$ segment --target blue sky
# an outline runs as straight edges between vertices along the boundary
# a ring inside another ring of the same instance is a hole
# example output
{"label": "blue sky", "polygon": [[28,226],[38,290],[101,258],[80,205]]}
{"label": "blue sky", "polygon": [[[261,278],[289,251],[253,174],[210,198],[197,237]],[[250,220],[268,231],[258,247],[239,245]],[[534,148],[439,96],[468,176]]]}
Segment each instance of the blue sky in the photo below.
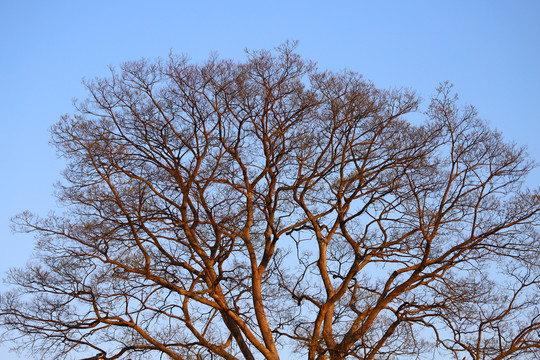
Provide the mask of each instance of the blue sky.
{"label": "blue sky", "polygon": [[[80,79],[106,75],[109,66],[144,57],[166,57],[170,51],[189,54],[195,61],[203,61],[213,50],[223,57],[244,59],[244,49],[272,48],[287,40],[300,40],[298,50],[304,57],[317,61],[321,69],[339,70],[347,68],[360,73],[380,87],[411,87],[427,99],[441,81],[453,81],[463,103],[475,104],[483,118],[502,131],[508,140],[527,146],[532,157],[540,160],[540,112],[540,1],[333,1],[279,1],[267,2],[243,1],[120,1],[14,1],[2,0],[0,4],[0,92],[1,153],[0,268],[2,273],[11,267],[24,265],[33,250],[32,236],[12,234],[9,229],[9,218],[26,209],[42,214],[55,207],[53,183],[61,179],[63,164],[49,144],[48,129],[61,115],[72,111],[72,99],[86,97]],[[0,358],[4,360],[20,359],[5,347],[0,347]],[[531,178],[531,186],[539,186],[540,173],[537,169]]]}

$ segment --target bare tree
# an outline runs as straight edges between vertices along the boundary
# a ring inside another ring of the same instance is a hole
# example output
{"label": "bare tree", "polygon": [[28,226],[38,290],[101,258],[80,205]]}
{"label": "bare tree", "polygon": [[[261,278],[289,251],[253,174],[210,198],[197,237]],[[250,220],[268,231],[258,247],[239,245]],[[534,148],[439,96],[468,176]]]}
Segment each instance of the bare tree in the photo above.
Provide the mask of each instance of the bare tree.
{"label": "bare tree", "polygon": [[88,100],[76,104],[77,112],[52,127],[53,142],[69,163],[57,195],[65,212],[41,218],[25,212],[13,219],[17,230],[36,233],[38,257],[25,268],[13,270],[7,276],[14,289],[1,296],[0,321],[7,337],[17,338],[21,348],[65,357],[80,350],[105,353],[107,359],[168,357],[172,359],[275,359],[293,357],[313,359],[401,359],[440,358],[467,359],[540,358],[540,341],[538,224],[540,219],[540,192],[525,189],[522,184],[533,165],[522,149],[504,142],[500,134],[488,128],[472,107],[461,107],[448,84],[442,85],[423,114],[425,121],[409,121],[407,115],[418,111],[419,99],[412,90],[382,90],[353,72],[323,72],[295,53],[289,43],[273,51],[251,52],[244,63],[212,58],[202,65],[192,64],[187,58],[172,56],[167,60],[127,62],[107,78],[87,82]]}

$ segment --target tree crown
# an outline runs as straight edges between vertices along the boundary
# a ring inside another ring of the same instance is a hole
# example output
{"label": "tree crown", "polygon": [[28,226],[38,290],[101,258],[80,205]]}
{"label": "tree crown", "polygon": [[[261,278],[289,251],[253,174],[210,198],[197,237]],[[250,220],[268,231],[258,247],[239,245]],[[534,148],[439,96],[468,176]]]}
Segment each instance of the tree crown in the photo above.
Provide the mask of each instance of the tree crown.
{"label": "tree crown", "polygon": [[536,300],[539,283],[538,230],[540,193],[522,188],[528,172],[534,165],[523,149],[504,142],[500,134],[490,129],[471,106],[461,107],[449,84],[441,84],[419,123],[408,120],[407,115],[419,110],[419,97],[409,89],[380,89],[354,72],[319,71],[314,63],[303,60],[288,43],[272,51],[250,52],[243,63],[212,57],[203,64],[192,64],[186,57],[170,56],[168,60],[127,62],[107,77],[86,82],[89,98],[76,104],[76,114],[63,117],[52,129],[53,143],[69,163],[57,195],[67,212],[42,218],[24,212],[13,220],[19,230],[37,232],[38,261],[7,274],[16,289],[1,296],[0,325],[33,351],[54,350],[59,357],[74,351],[92,349],[111,359],[162,354],[173,359],[277,359],[291,353],[311,359],[391,359],[442,356],[476,359],[526,358],[538,355],[540,315]]}

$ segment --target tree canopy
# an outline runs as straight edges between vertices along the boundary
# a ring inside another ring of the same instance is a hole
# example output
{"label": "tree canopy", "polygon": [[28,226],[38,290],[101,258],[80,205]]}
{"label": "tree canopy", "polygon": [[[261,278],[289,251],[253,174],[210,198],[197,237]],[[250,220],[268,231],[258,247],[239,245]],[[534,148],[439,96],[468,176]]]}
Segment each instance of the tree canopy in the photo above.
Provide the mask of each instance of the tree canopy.
{"label": "tree canopy", "polygon": [[540,194],[522,185],[535,164],[522,148],[505,142],[500,133],[489,128],[472,106],[461,106],[450,85],[444,82],[423,109],[415,92],[407,89],[381,89],[352,71],[322,71],[287,44],[276,49],[249,52],[244,63],[212,57],[201,65],[174,54],[164,60],[126,62],[108,76],[85,82],[89,97],[52,127],[52,142],[68,163],[57,194],[62,209],[43,218],[26,212],[13,218],[16,230],[36,233],[37,257],[24,268],[11,270],[6,278],[14,287],[0,299],[0,324],[6,338],[18,340],[19,348],[64,358],[80,351],[102,352],[105,359],[272,359],[286,358],[329,359],[529,359],[540,356],[539,247]]}

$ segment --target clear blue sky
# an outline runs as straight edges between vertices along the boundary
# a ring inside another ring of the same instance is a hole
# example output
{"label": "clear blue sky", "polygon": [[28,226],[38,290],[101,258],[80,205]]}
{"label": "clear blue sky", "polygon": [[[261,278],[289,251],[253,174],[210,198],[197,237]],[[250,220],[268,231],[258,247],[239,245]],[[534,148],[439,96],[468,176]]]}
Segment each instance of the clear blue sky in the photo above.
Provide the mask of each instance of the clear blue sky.
{"label": "clear blue sky", "polygon": [[[26,208],[42,214],[55,207],[53,184],[61,178],[62,161],[57,159],[53,148],[48,145],[48,129],[61,115],[72,111],[71,99],[86,97],[80,79],[108,74],[107,66],[142,57],[166,57],[170,51],[189,54],[196,61],[203,60],[214,50],[223,57],[244,58],[244,49],[273,48],[288,39],[301,41],[298,50],[304,56],[319,62],[319,68],[337,70],[347,68],[359,72],[379,86],[412,87],[428,99],[440,81],[452,81],[463,102],[474,104],[482,117],[504,133],[507,139],[527,146],[532,157],[540,160],[540,1],[432,1],[266,1],[123,1],[119,0],[97,1],[29,1],[1,0],[0,5],[0,98],[1,147],[0,270],[3,274],[9,267],[25,265],[33,249],[32,237],[9,232],[9,218]],[[15,360],[19,357],[0,346],[0,360]],[[536,170],[530,184],[538,187],[540,174]]]}

